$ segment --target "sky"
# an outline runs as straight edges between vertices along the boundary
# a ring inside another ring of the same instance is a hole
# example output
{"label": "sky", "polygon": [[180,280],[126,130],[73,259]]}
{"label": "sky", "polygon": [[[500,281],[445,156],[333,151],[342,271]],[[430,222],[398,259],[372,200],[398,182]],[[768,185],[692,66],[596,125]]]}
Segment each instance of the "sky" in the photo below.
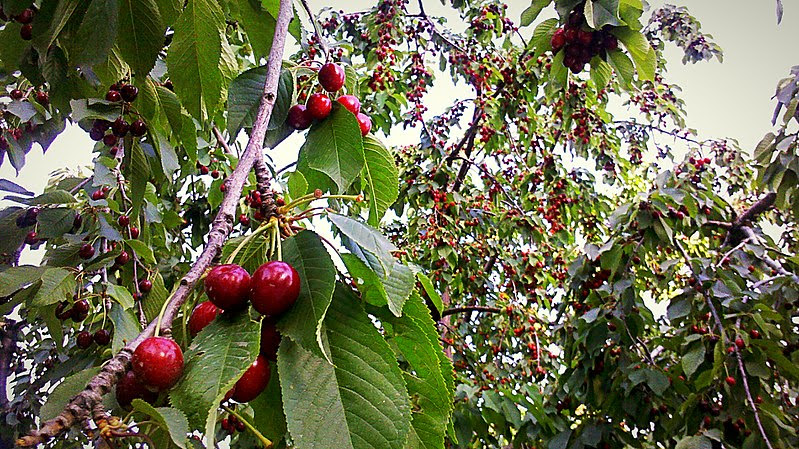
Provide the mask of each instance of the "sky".
{"label": "sky", "polygon": [[[775,104],[772,98],[777,82],[788,75],[791,67],[799,63],[799,51],[795,45],[799,38],[799,2],[785,1],[785,15],[781,25],[776,25],[775,0],[754,1],[748,0],[686,0],[680,3],[702,22],[702,31],[711,34],[724,51],[724,62],[712,61],[685,65],[681,64],[682,52],[671,44],[666,51],[669,66],[666,81],[680,86],[686,106],[689,127],[697,129],[701,138],[729,137],[738,140],[742,148],[751,151],[764,134],[773,129],[770,121]],[[27,156],[26,165],[18,176],[7,160],[0,168],[0,178],[8,179],[37,193],[42,193],[51,172],[64,169],[88,172],[87,167],[91,165],[93,143],[85,132],[74,126],[68,126],[52,145],[45,156],[37,146]],[[431,114],[440,113],[456,97],[473,94],[447,82],[446,77],[440,77],[426,100]],[[285,142],[273,156],[278,168],[296,159],[296,151],[302,143],[301,136],[294,136]],[[439,0],[425,0],[427,15],[447,17],[457,30],[460,22]],[[418,142],[418,130],[398,130],[383,138],[390,146]],[[524,9],[530,4],[529,0],[508,0],[510,17],[517,20]],[[338,1],[337,8],[356,12],[372,2],[359,1]],[[37,263],[42,253],[25,250],[21,263]],[[315,12],[330,3],[320,0],[309,0],[311,7]],[[661,0],[652,0],[652,8],[664,4]],[[528,27],[521,31],[529,37],[533,27]],[[413,0],[409,7],[410,13],[417,12]],[[618,110],[617,115],[625,115],[626,111]],[[0,201],[0,208],[9,203]]]}

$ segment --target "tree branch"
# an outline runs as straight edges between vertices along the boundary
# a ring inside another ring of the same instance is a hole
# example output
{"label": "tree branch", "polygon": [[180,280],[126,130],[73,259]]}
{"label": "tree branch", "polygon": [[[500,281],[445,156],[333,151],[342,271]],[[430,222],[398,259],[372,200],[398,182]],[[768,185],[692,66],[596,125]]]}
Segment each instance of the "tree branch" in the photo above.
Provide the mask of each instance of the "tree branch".
{"label": "tree branch", "polygon": [[14,353],[16,349],[17,335],[22,326],[23,322],[18,323],[8,319],[0,328],[0,410],[3,410],[8,406],[9,400],[6,394],[7,388],[7,381],[11,374],[11,366]]}
{"label": "tree branch", "polygon": [[[176,315],[201,277],[220,251],[233,226],[234,216],[243,187],[249,173],[255,163],[260,157],[268,123],[276,98],[288,26],[292,16],[291,1],[282,0],[276,22],[274,38],[267,65],[267,74],[261,102],[248,144],[237,166],[226,182],[227,188],[218,213],[212,223],[207,242],[202,252],[191,268],[181,280],[180,285],[168,301],[161,323],[167,334]],[[42,424],[41,428],[18,440],[17,445],[23,447],[31,447],[55,437],[92,416],[97,404],[102,404],[102,398],[128,369],[133,352],[140,342],[154,334],[157,320],[153,320],[140,334],[107,363],[99,374],[93,378],[82,392],[74,397],[58,417]]]}
{"label": "tree branch", "polygon": [[441,314],[442,319],[447,316],[465,312],[477,312],[496,313],[500,313],[502,309],[496,307],[484,306],[466,306],[462,307],[457,307],[444,310]]}

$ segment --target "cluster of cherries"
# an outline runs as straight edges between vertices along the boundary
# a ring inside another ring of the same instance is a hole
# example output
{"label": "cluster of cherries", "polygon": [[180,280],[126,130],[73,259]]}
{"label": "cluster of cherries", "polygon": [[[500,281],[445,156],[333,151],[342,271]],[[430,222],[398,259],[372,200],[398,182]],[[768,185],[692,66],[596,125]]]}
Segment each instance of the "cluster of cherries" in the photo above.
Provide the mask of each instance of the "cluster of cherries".
{"label": "cluster of cherries", "polygon": [[[303,130],[309,128],[314,121],[321,121],[328,117],[332,110],[332,101],[326,93],[317,92],[309,96],[306,105],[296,104],[289,109],[287,119],[288,125],[297,130]],[[338,91],[344,86],[346,75],[343,67],[334,63],[325,63],[318,71],[318,82],[325,91],[333,93]],[[371,130],[372,124],[370,117],[360,111],[361,105],[360,100],[353,95],[342,95],[336,101],[356,116],[362,135],[366,136]]]}
{"label": "cluster of cherries", "polygon": [[[257,221],[263,221],[266,217],[269,205],[264,202],[261,192],[257,190],[253,190],[244,197],[244,203],[252,210],[254,210],[252,218]],[[247,227],[250,225],[250,217],[245,213],[241,213],[238,218],[239,222],[242,226]],[[281,197],[274,199],[274,203],[277,207],[281,207],[285,205],[285,200]]]}
{"label": "cluster of cherries", "polygon": [[612,51],[618,49],[618,39],[605,29],[594,31],[584,28],[585,18],[582,8],[578,7],[568,17],[566,25],[556,30],[550,41],[554,54],[565,48],[565,55],[562,64],[576,74],[582,71],[594,56],[605,57],[606,51]]}
{"label": "cluster of cherries", "polygon": [[221,428],[230,435],[236,432],[236,431],[241,432],[245,430],[245,426],[244,422],[240,420],[234,415],[230,414],[229,416],[221,420]]}
{"label": "cluster of cherries", "polygon": [[[254,399],[266,388],[271,374],[268,360],[276,360],[277,349],[281,338],[275,327],[275,320],[291,308],[299,296],[300,286],[299,274],[290,264],[279,261],[270,261],[260,266],[252,276],[241,266],[234,264],[217,265],[208,272],[204,281],[205,292],[209,300],[198,304],[189,318],[189,331],[193,337],[222,313],[242,311],[250,302],[254,309],[266,317],[262,325],[260,354],[226,395],[225,400],[232,399],[240,403],[248,402]],[[153,393],[171,388],[182,375],[184,358],[181,348],[174,340],[163,337],[149,337],[139,344],[131,357],[132,371],[125,374],[118,384],[116,394],[119,404],[127,407],[133,399],[138,398],[151,402],[156,399]]]}
{"label": "cluster of cherries", "polygon": [[[106,146],[111,147],[110,153],[115,156],[118,150],[116,146],[118,139],[123,138],[129,133],[133,136],[140,137],[146,134],[148,129],[146,124],[142,119],[137,119],[130,123],[125,120],[122,114],[117,119],[112,122],[106,120],[100,119],[95,120],[89,134],[91,139],[95,141],[102,141]],[[127,110],[126,106],[135,101],[138,95],[138,87],[120,82],[112,85],[107,92],[105,98],[109,102],[116,103],[123,102],[123,112]]]}
{"label": "cluster of cherries", "polygon": [[[26,8],[16,16],[12,16],[11,19],[22,25],[20,29],[20,37],[24,40],[32,40],[32,22],[34,18],[36,13],[35,9],[31,8]],[[5,21],[9,19],[0,11],[1,18]]]}

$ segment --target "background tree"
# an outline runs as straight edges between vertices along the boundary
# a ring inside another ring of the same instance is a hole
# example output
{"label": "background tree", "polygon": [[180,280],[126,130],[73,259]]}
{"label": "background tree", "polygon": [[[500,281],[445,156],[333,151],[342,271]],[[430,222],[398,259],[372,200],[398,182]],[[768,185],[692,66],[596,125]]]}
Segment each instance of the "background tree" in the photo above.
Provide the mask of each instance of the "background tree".
{"label": "background tree", "polygon": [[[534,0],[517,21],[500,1],[449,2],[460,24],[427,15],[422,1],[384,0],[360,12],[312,11],[304,2],[272,1],[56,1],[31,4],[4,0],[0,47],[4,97],[0,161],[21,170],[34,143],[45,149],[69,123],[82,127],[97,143],[91,177],[57,174],[39,197],[4,179],[0,186],[17,205],[0,211],[0,294],[3,317],[0,379],[13,393],[3,407],[3,444],[68,446],[211,446],[224,439],[232,446],[394,448],[793,447],[797,446],[797,211],[799,69],[778,84],[774,127],[751,156],[730,139],[700,140],[689,130],[678,88],[668,83],[663,49],[672,43],[684,51],[683,63],[721,58],[721,50],[684,7],[668,6],[647,12],[641,0]],[[140,355],[156,335],[172,339],[185,360],[174,385],[167,385],[166,365]],[[429,119],[424,99],[439,78],[446,77],[465,89],[442,114]],[[419,144],[390,150],[371,131],[389,133],[397,123],[422,130]],[[295,164],[277,168],[267,156],[298,129],[305,139]],[[261,293],[274,276],[276,259],[294,266],[300,283]],[[17,265],[24,246],[47,248],[40,266]],[[639,113],[615,117],[610,102],[623,102]],[[687,153],[655,139],[661,135],[687,144]],[[300,51],[284,59],[286,40],[299,42]],[[285,313],[282,300],[295,287],[297,301]],[[230,262],[243,268],[209,268]],[[557,18],[539,18],[554,8]],[[764,234],[763,223],[779,230]]]}

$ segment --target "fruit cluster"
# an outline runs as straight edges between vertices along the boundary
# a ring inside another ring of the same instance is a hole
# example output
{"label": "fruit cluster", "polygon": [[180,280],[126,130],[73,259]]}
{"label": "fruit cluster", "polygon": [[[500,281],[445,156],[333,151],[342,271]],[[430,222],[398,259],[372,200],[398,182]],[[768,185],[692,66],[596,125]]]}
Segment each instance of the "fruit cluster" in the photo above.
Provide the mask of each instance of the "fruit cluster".
{"label": "fruit cluster", "polygon": [[229,416],[221,420],[221,428],[229,434],[233,434],[237,431],[240,432],[244,431],[246,427],[243,421],[239,420],[235,415],[231,414]]}
{"label": "fruit cluster", "polygon": [[553,53],[557,53],[563,48],[565,52],[563,65],[576,74],[582,71],[595,55],[605,58],[607,51],[612,51],[618,48],[618,39],[610,33],[608,29],[596,30],[590,30],[585,23],[585,18],[582,7],[578,6],[569,16],[565,25],[555,31],[550,41]]}
{"label": "fruit cluster", "polygon": [[[15,21],[21,25],[20,32],[19,30],[20,36],[23,40],[32,40],[32,22],[36,14],[36,10],[31,7],[25,9],[17,15],[11,17],[11,20]],[[5,21],[9,19],[0,9],[0,19]]]}
{"label": "fruit cluster", "polygon": [[91,139],[95,141],[102,141],[106,146],[111,147],[110,151],[112,156],[116,156],[118,149],[116,146],[118,139],[123,138],[129,133],[135,137],[140,137],[145,135],[148,129],[146,123],[142,120],[138,118],[131,122],[126,121],[124,117],[125,113],[129,112],[129,105],[136,100],[138,93],[138,88],[132,85],[120,82],[112,85],[107,92],[105,97],[106,101],[113,103],[122,103],[122,109],[123,113],[115,120],[111,122],[101,119],[95,120],[89,134]]}
{"label": "fruit cluster", "polygon": [[[289,109],[287,119],[288,125],[297,130],[303,130],[309,128],[314,121],[321,121],[327,118],[332,111],[333,103],[327,93],[317,92],[309,96],[306,105],[296,104]],[[333,93],[338,91],[344,86],[346,75],[343,67],[334,63],[325,63],[318,71],[318,82],[325,91]],[[366,136],[371,130],[372,124],[370,117],[360,111],[361,104],[358,98],[353,95],[342,95],[336,101],[356,116],[362,135]]]}

